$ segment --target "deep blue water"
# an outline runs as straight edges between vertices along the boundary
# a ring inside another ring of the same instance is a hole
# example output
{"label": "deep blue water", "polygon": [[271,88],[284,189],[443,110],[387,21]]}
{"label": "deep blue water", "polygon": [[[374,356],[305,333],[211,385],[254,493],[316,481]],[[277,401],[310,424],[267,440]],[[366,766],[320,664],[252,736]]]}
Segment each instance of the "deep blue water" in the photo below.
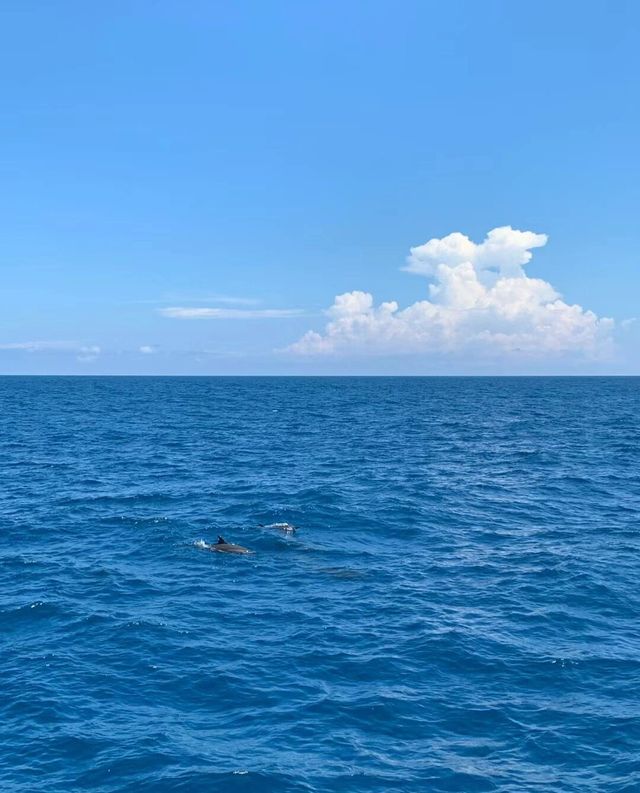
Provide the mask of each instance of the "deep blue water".
{"label": "deep blue water", "polygon": [[[639,791],[640,772],[640,378],[619,378],[0,378],[0,790],[4,793],[267,791],[297,792],[472,791]],[[219,533],[256,551],[251,557],[216,554],[196,548],[197,539],[214,540]],[[294,537],[256,525],[285,519],[301,527]]]}

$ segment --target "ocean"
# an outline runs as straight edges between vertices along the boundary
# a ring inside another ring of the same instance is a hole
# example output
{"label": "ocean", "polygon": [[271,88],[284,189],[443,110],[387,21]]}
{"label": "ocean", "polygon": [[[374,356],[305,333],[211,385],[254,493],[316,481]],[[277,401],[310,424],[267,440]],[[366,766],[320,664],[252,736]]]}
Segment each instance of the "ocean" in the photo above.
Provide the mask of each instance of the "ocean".
{"label": "ocean", "polygon": [[[375,793],[418,791],[575,792],[640,791],[640,378],[294,378],[0,377],[0,790],[4,793],[148,792]],[[250,555],[212,553],[199,547],[221,535],[256,552]],[[286,521],[299,527],[295,535],[258,525]]]}

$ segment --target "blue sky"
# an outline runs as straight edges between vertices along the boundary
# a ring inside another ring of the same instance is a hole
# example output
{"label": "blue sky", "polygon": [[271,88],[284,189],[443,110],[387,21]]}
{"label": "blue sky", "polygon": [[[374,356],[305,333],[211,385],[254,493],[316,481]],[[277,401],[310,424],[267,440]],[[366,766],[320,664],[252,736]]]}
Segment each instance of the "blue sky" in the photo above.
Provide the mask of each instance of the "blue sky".
{"label": "blue sky", "polygon": [[0,264],[3,273],[0,373],[242,374],[637,373],[640,360],[638,226],[640,190],[639,5],[634,2],[325,2],[316,4],[285,2],[34,2],[5,2],[0,10],[1,133]]}

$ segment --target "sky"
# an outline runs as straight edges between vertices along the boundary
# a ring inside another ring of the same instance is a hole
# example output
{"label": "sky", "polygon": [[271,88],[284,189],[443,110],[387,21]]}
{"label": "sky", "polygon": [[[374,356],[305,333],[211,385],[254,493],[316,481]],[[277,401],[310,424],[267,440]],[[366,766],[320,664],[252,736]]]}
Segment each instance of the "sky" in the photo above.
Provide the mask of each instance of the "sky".
{"label": "sky", "polygon": [[8,0],[0,5],[0,273],[0,374],[408,374],[640,374],[640,96],[640,4],[626,0],[447,1],[214,2],[210,0],[114,0],[108,3]]}

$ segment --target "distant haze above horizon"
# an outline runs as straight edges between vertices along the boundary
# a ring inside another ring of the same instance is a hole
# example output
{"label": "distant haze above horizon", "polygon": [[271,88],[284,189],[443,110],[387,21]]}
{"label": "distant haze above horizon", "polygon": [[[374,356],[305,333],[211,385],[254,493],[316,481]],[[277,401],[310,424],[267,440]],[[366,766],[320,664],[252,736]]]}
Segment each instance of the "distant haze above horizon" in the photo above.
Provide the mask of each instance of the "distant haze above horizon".
{"label": "distant haze above horizon", "polygon": [[625,2],[610,3],[406,2],[295,4],[269,1],[218,5],[197,0],[111,5],[27,0],[0,9],[0,59],[3,71],[1,261],[3,275],[0,374],[318,375],[440,375],[637,374],[640,370],[640,270],[638,254],[640,6]]}

